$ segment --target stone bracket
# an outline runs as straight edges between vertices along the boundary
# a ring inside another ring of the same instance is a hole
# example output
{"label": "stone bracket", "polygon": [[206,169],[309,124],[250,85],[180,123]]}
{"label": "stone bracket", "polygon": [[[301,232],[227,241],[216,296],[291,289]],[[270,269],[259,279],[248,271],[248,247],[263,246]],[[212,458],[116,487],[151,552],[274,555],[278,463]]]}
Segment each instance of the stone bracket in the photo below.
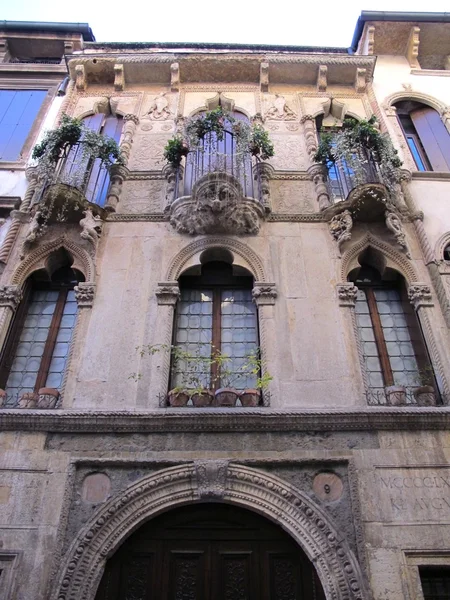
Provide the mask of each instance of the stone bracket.
{"label": "stone bracket", "polygon": [[327,88],[327,79],[328,67],[325,65],[319,65],[317,79],[317,90],[320,92],[326,92]]}
{"label": "stone bracket", "polygon": [[85,91],[87,86],[85,67],[84,65],[78,64],[75,68],[75,85],[77,90],[80,91]]}
{"label": "stone bracket", "polygon": [[168,281],[164,282],[159,282],[155,293],[157,298],[158,305],[169,305],[174,306],[177,302],[180,296],[180,292],[179,287],[177,281]]}
{"label": "stone bracket", "polygon": [[175,62],[170,65],[171,87],[171,91],[174,92],[178,91],[180,86],[180,67],[178,62]]}
{"label": "stone bracket", "polygon": [[366,78],[367,70],[364,68],[357,68],[356,70],[355,83],[354,88],[355,86],[355,91],[358,93],[365,93],[367,85]]}
{"label": "stone bracket", "polygon": [[262,92],[268,92],[269,84],[269,63],[267,62],[262,62],[260,66],[260,87]]}
{"label": "stone bracket", "polygon": [[114,82],[114,87],[115,91],[120,91],[118,92],[124,91],[125,87],[125,79],[124,68],[123,64],[115,64],[114,67],[114,73],[115,77]]}
{"label": "stone bracket", "polygon": [[407,45],[407,49],[406,56],[411,68],[415,68],[416,69],[420,68],[418,60],[418,56],[420,40],[419,33],[420,35],[420,28],[415,26],[411,28],[411,29]]}

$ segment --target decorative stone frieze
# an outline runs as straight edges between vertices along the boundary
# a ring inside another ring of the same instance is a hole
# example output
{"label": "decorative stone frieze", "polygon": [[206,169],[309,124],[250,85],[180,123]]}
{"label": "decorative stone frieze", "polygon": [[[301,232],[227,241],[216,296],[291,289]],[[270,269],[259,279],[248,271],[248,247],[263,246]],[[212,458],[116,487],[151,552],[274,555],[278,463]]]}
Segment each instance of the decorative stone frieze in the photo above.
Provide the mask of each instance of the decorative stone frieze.
{"label": "decorative stone frieze", "polygon": [[179,287],[177,281],[170,281],[166,282],[162,282],[158,283],[158,287],[155,292],[157,299],[158,305],[167,305],[174,306],[177,302],[180,296],[180,292]]}
{"label": "decorative stone frieze", "polygon": [[252,198],[244,197],[242,187],[237,179],[226,173],[213,172],[204,176],[195,183],[192,192],[192,196],[178,198],[170,204],[170,224],[180,233],[186,233],[190,235],[222,233],[245,234],[257,234],[260,227],[260,221],[264,218],[265,212],[262,203]]}
{"label": "decorative stone frieze", "polygon": [[340,283],[336,286],[338,297],[340,307],[341,306],[355,307],[358,291],[358,289],[353,282],[348,282],[344,283]]}
{"label": "decorative stone frieze", "polygon": [[0,285],[0,307],[10,307],[14,311],[19,304],[22,298],[22,291],[21,286],[17,285]]}
{"label": "decorative stone frieze", "polygon": [[75,292],[75,296],[77,303],[79,307],[91,307],[93,304],[96,286],[95,283],[81,282],[74,288]]}
{"label": "decorative stone frieze", "polygon": [[199,460],[194,463],[195,474],[198,488],[198,493],[200,498],[208,498],[223,499],[226,490],[227,476],[229,461],[223,460]]}
{"label": "decorative stone frieze", "polygon": [[409,286],[408,291],[408,297],[411,303],[416,310],[423,306],[433,306],[432,296],[431,289],[429,285],[424,283],[414,283]]}
{"label": "decorative stone frieze", "polygon": [[269,305],[274,305],[277,297],[277,292],[275,284],[267,283],[260,283],[256,282],[254,287],[252,291],[252,297],[254,301],[258,306]]}
{"label": "decorative stone frieze", "polygon": [[345,210],[339,214],[335,215],[331,220],[329,224],[329,229],[332,236],[336,242],[338,247],[339,255],[340,256],[342,244],[346,241],[349,241],[351,238],[351,233],[353,225],[353,221],[352,216],[349,210]]}

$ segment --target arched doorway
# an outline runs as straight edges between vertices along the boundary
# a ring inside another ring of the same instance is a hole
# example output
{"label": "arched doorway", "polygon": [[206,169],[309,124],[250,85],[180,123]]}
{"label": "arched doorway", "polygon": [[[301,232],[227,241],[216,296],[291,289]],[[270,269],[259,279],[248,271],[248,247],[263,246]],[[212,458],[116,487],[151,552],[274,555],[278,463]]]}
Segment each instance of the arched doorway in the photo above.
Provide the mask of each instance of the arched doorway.
{"label": "arched doorway", "polygon": [[313,565],[292,538],[278,526],[251,511],[227,504],[209,503],[191,505],[169,511],[145,524],[130,537],[108,561],[95,600],[326,600]]}

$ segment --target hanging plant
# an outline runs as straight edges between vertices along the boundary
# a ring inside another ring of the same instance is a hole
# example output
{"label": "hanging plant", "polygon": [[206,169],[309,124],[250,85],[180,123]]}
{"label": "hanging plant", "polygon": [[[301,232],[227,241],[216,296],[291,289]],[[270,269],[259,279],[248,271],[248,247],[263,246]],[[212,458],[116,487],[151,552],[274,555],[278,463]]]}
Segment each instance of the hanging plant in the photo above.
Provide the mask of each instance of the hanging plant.
{"label": "hanging plant", "polygon": [[164,158],[174,167],[179,167],[182,157],[187,155],[190,150],[202,150],[205,136],[209,134],[214,134],[214,139],[208,139],[210,149],[217,142],[223,141],[226,132],[232,134],[236,144],[236,153],[250,153],[265,161],[274,155],[274,148],[268,133],[259,125],[251,125],[245,121],[239,120],[221,107],[216,108],[201,115],[186,119],[183,133],[169,139],[164,149]]}
{"label": "hanging plant", "polygon": [[364,183],[366,176],[365,165],[369,157],[379,166],[380,172],[388,188],[392,191],[398,180],[398,170],[402,165],[398,152],[393,146],[388,134],[381,134],[376,126],[377,120],[373,115],[369,120],[357,121],[353,119],[345,119],[342,127],[331,132],[321,133],[321,139],[316,153],[314,157],[315,162],[321,163],[326,166],[337,161],[343,161],[354,177],[357,182]]}

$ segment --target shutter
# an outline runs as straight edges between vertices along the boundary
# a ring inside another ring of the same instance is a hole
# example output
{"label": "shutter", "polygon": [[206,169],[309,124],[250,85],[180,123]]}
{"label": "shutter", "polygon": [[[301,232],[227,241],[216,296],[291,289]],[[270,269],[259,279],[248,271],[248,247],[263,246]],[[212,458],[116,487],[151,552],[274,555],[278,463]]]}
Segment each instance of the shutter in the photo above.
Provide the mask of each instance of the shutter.
{"label": "shutter", "polygon": [[438,113],[433,109],[428,106],[412,111],[410,115],[425,151],[428,159],[432,167],[433,171],[442,171],[446,172],[450,171],[450,136]]}

